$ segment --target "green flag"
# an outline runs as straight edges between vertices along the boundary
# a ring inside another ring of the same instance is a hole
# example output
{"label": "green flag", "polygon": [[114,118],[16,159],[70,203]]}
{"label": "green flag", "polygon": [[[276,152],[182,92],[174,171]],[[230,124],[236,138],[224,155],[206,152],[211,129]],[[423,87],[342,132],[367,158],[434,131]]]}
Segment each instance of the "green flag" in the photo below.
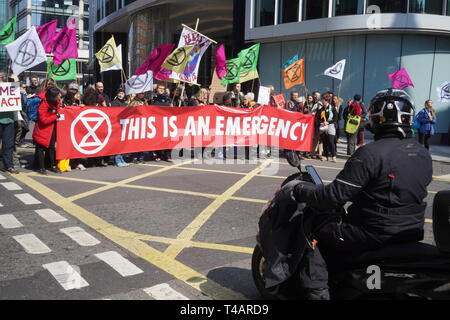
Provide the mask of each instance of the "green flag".
{"label": "green flag", "polygon": [[187,46],[179,47],[177,48],[167,57],[162,65],[162,67],[180,74],[184,72],[186,65],[189,60],[191,51],[194,49],[194,45],[189,45]]}
{"label": "green flag", "polygon": [[223,86],[225,86],[229,84],[238,83],[240,82],[240,60],[239,58],[235,58],[226,61],[227,70],[228,70],[227,74],[223,77],[221,82]]}
{"label": "green flag", "polygon": [[14,41],[15,40],[16,28],[16,20],[17,16],[14,16],[0,31],[0,44],[8,44]]}
{"label": "green flag", "polygon": [[249,48],[245,49],[240,52],[239,51],[238,57],[240,60],[240,72],[243,73],[252,71],[256,71],[258,62],[259,54],[260,44],[256,44]]}
{"label": "green flag", "polygon": [[75,57],[70,59],[66,59],[59,65],[54,65],[52,60],[48,60],[48,67],[47,71],[48,73],[48,77],[53,79],[57,81],[70,80],[77,79],[76,61]]}

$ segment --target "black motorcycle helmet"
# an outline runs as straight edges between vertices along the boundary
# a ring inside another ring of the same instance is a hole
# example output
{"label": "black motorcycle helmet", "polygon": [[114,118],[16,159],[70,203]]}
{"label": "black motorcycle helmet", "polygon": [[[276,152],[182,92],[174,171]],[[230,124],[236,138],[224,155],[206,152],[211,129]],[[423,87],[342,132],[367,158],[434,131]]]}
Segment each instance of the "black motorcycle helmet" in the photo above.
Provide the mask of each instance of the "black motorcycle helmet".
{"label": "black motorcycle helmet", "polygon": [[377,136],[385,132],[396,133],[400,134],[402,138],[406,138],[412,131],[411,126],[414,120],[415,111],[414,107],[414,103],[410,97],[405,91],[391,88],[392,89],[386,89],[378,92],[375,97],[371,100],[369,108],[369,121],[366,128]]}

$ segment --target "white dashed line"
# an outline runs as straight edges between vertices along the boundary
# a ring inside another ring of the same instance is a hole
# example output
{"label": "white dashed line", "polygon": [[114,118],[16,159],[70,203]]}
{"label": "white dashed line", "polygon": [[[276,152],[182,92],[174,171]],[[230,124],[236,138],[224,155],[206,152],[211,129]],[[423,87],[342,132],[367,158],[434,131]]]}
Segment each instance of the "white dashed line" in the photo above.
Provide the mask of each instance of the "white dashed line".
{"label": "white dashed line", "polygon": [[67,219],[63,217],[53,210],[51,209],[43,209],[39,210],[35,210],[35,211],[37,214],[48,222],[50,223],[54,223],[67,221]]}
{"label": "white dashed line", "polygon": [[23,193],[25,194],[15,194],[15,196],[25,204],[28,205],[36,204],[40,204],[41,202],[29,194],[27,193]]}
{"label": "white dashed line", "polygon": [[24,235],[14,236],[13,238],[21,245],[22,245],[27,253],[34,254],[42,254],[51,252],[51,249],[48,247],[40,240],[33,234],[26,234]]}
{"label": "white dashed line", "polygon": [[5,183],[0,183],[0,184],[8,190],[11,191],[23,190],[19,185],[13,182],[3,182]]}
{"label": "white dashed line", "polygon": [[0,203],[0,207],[3,207],[3,204]]}
{"label": "white dashed line", "polygon": [[80,274],[79,268],[71,266],[67,261],[59,261],[61,262],[56,262],[43,265],[44,268],[50,272],[50,273],[62,287],[66,290],[80,289],[84,287],[89,286],[89,284]]}
{"label": "white dashed line", "polygon": [[143,289],[148,295],[156,300],[189,300],[188,298],[170,287],[168,284],[164,283],[149,288]]}
{"label": "white dashed line", "polygon": [[5,178],[4,176],[0,174],[0,180],[6,180],[6,176]]}
{"label": "white dashed line", "polygon": [[0,215],[0,224],[3,228],[8,229],[18,228],[23,226],[15,217],[14,215],[10,214],[6,214],[4,215]]}
{"label": "white dashed line", "polygon": [[111,251],[102,253],[98,254],[95,254],[95,256],[106,263],[119,273],[123,277],[132,276],[138,274],[143,273],[143,271],[128,260],[123,257],[118,253],[114,251]]}
{"label": "white dashed line", "polygon": [[68,228],[60,229],[60,233],[61,232],[65,234],[80,245],[81,246],[92,246],[96,245],[100,243],[100,241],[95,238],[81,228],[79,227],[70,227]]}

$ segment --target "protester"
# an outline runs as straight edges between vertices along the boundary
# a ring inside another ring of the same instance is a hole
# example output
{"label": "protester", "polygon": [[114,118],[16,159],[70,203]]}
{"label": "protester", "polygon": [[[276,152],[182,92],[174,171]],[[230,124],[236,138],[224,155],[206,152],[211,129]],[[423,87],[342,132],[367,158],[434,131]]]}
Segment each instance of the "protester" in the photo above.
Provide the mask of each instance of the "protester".
{"label": "protester", "polygon": [[429,140],[431,136],[435,133],[435,129],[434,125],[436,124],[437,119],[435,110],[433,107],[433,100],[427,100],[424,105],[424,108],[418,113],[417,117],[419,121],[420,125],[419,132],[419,140],[420,144],[424,145],[425,148],[429,150]]}
{"label": "protester", "polygon": [[39,87],[39,83],[38,78],[33,76],[30,80],[30,85],[26,87],[27,98],[40,93],[41,91]]}
{"label": "protester", "polygon": [[337,162],[336,157],[335,139],[336,131],[335,123],[336,123],[338,116],[337,112],[333,112],[334,107],[331,105],[332,97],[332,93],[325,93],[321,99],[322,107],[318,110],[317,115],[319,115],[319,129],[320,133],[324,146],[324,155],[328,161]]}
{"label": "protester", "polygon": [[363,102],[361,100],[360,106],[361,104],[361,120],[360,125],[358,130],[357,141],[357,146],[363,146],[364,144],[364,138],[365,126],[368,121],[368,113]]}
{"label": "protester", "polygon": [[256,103],[254,100],[254,93],[250,92],[244,96],[243,104],[243,108],[253,109],[255,107]]}
{"label": "protester", "polygon": [[[95,88],[98,98],[97,96],[97,101],[104,101],[106,107],[107,106],[111,106],[110,101],[111,101],[109,97],[104,91],[104,86],[102,82],[97,82],[95,86]],[[103,100],[101,97],[98,96],[103,96]]]}
{"label": "protester", "polygon": [[230,93],[226,93],[223,97],[222,100],[222,104],[223,106],[232,107],[233,105],[233,104],[232,100],[231,95]]}
{"label": "protester", "polygon": [[69,88],[66,93],[66,94],[62,100],[62,104],[61,105],[62,107],[79,106],[81,103],[80,98],[81,98],[78,90],[73,88]]}
{"label": "protester", "polygon": [[241,90],[241,84],[239,83],[237,83],[233,85],[233,90],[229,92],[231,96],[232,104],[233,107],[239,108],[243,107],[244,95],[243,91],[242,93]]}
{"label": "protester", "polygon": [[303,113],[306,114],[311,114],[314,104],[314,99],[312,95],[307,95],[306,101],[303,108]]}
{"label": "protester", "polygon": [[166,92],[166,88],[164,84],[158,84],[156,88],[156,94],[152,102],[152,105],[159,106],[170,106],[170,97],[168,93]]}
{"label": "protester", "polygon": [[341,109],[341,108],[343,101],[344,100],[336,95],[333,95],[332,99],[331,104],[333,107],[333,113],[335,114],[336,118],[335,125],[336,129],[335,142],[335,147],[337,151],[337,143],[339,142],[340,132]]}
{"label": "protester", "polygon": [[[357,116],[361,117],[362,115],[361,100],[361,96],[357,94],[356,93],[353,100],[349,101],[348,106],[348,114],[346,119],[345,117],[345,121],[349,120],[348,119],[348,116]],[[347,155],[353,155],[356,149],[358,130],[355,133],[347,135]]]}
{"label": "protester", "polygon": [[115,99],[111,102],[111,106],[114,107],[128,107],[129,105],[126,95],[125,90],[121,88],[120,87],[117,91]]}
{"label": "protester", "polygon": [[132,98],[129,104],[130,107],[134,107],[148,105],[147,101],[145,99],[145,93],[138,93]]}
{"label": "protester", "polygon": [[82,101],[82,106],[97,106],[97,94],[95,90],[92,86],[88,86],[84,91],[81,101]]}
{"label": "protester", "polygon": [[178,107],[183,107],[188,105],[188,103],[186,93],[183,86],[179,85],[177,87],[172,90],[171,102],[172,100],[171,106]]}
{"label": "protester", "polygon": [[47,155],[50,161],[50,171],[57,173],[61,172],[56,166],[56,152],[55,148],[56,138],[56,122],[59,117],[59,109],[61,105],[61,90],[55,87],[50,87],[47,91],[43,91],[38,95],[41,100],[38,111],[39,117],[34,129],[33,138],[36,143],[36,157],[38,161],[38,172],[41,174],[46,174],[45,155]]}
{"label": "protester", "polygon": [[192,96],[188,104],[188,106],[198,106],[207,105],[208,103],[208,89],[204,88],[201,88],[198,93],[194,96]]}
{"label": "protester", "polygon": [[300,108],[299,94],[298,91],[291,91],[290,95],[290,99],[286,104],[286,108],[288,111],[299,112],[301,111]]}
{"label": "protester", "polygon": [[2,144],[2,155],[5,171],[14,174],[18,173],[17,169],[15,169],[13,160],[14,142],[15,127],[14,116],[14,112],[0,112],[0,140]]}

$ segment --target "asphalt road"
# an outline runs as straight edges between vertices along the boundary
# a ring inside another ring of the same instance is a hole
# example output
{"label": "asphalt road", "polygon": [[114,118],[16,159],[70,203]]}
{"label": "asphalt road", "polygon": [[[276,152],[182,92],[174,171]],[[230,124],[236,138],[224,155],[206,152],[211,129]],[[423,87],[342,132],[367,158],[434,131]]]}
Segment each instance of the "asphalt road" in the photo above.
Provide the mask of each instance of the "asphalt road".
{"label": "asphalt road", "polygon": [[[13,176],[1,172],[0,182],[0,299],[260,299],[253,282],[250,267],[251,253],[254,246],[258,220],[264,205],[285,178],[296,171],[285,160],[272,157],[251,163],[204,163],[187,159],[173,163],[148,161],[144,164],[133,164],[126,168],[106,167],[42,176],[23,168],[21,174]],[[438,177],[450,172],[450,161],[433,161],[436,178],[429,187],[427,219],[431,219],[432,200],[437,191],[450,188],[450,179]],[[302,164],[314,165],[325,183],[332,181],[347,160],[340,156],[337,163],[308,160]],[[432,242],[431,222],[426,220],[426,242]],[[22,149],[24,160],[31,160],[33,149]]]}

